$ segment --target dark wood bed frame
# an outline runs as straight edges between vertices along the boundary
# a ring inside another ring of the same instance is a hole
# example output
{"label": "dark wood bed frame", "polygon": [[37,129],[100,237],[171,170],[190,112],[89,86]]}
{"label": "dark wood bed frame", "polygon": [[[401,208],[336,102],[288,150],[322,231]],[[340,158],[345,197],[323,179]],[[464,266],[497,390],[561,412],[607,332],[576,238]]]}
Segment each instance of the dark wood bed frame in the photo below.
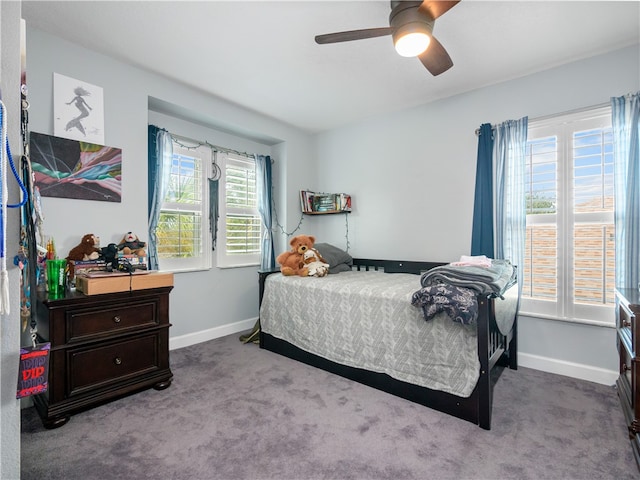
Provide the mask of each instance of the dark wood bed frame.
{"label": "dark wood bed frame", "polygon": [[[460,397],[444,392],[430,389],[394,379],[386,374],[373,372],[336,363],[303,350],[283,340],[260,331],[260,347],[285,356],[417,403],[471,422],[489,431],[491,427],[492,399],[493,386],[502,370],[494,367],[499,366],[517,369],[517,317],[508,336],[501,335],[496,325],[494,311],[494,298],[482,296],[478,298],[479,313],[478,318],[478,348],[480,364],[480,376],[478,382],[471,395],[467,398]],[[420,274],[434,267],[446,264],[437,262],[429,262],[353,259],[354,270],[382,270],[387,273],[405,273]],[[279,269],[259,271],[259,300],[261,305],[267,276],[279,272]]]}

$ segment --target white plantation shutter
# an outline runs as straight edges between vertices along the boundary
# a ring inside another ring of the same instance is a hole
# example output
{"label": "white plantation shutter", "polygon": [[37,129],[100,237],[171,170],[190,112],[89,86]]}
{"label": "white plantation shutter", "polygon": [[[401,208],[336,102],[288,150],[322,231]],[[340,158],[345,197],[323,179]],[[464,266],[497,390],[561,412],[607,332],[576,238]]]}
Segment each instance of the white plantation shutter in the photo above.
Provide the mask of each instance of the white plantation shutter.
{"label": "white plantation shutter", "polygon": [[573,192],[574,225],[573,248],[573,291],[574,301],[578,304],[594,305],[613,304],[614,270],[615,263],[614,250],[614,203],[613,180],[613,140],[611,127],[578,131],[573,133],[573,157],[574,161]]}
{"label": "white plantation shutter", "polygon": [[613,201],[613,151],[609,107],[529,123],[526,187],[527,195],[527,230],[523,284],[522,311],[544,316],[607,324],[613,323],[614,252]]}
{"label": "white plantation shutter", "polygon": [[161,209],[157,231],[158,241],[158,254],[162,270],[198,270],[210,268],[211,260],[208,232],[205,222],[208,217],[208,208],[206,182],[210,170],[211,152],[209,146],[186,147],[174,139],[172,164],[169,183]]}
{"label": "white plantation shutter", "polygon": [[220,155],[222,175],[220,192],[221,196],[220,202],[221,206],[220,229],[224,247],[218,250],[217,258],[219,267],[228,267],[259,264],[260,260],[261,236],[261,221],[257,207],[256,188],[256,173],[255,160],[228,153]]}
{"label": "white plantation shutter", "polygon": [[557,214],[557,187],[558,183],[557,154],[557,136],[550,136],[531,139],[531,123],[529,129],[527,146],[526,199],[527,217],[524,271],[520,272],[523,276],[523,296],[544,300],[556,300],[558,288],[557,279],[558,275]]}

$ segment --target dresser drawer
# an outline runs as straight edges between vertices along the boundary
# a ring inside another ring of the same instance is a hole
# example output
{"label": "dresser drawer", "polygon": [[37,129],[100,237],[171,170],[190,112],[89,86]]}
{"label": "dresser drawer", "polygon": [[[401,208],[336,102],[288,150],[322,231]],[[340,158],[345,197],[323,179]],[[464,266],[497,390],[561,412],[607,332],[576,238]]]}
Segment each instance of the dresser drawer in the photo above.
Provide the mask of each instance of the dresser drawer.
{"label": "dresser drawer", "polygon": [[620,352],[620,374],[618,382],[619,386],[619,391],[618,393],[622,401],[627,404],[629,409],[632,409],[634,402],[634,393],[635,382],[633,377],[634,367],[634,361],[625,343],[622,343],[619,348]]}
{"label": "dresser drawer", "polygon": [[631,354],[635,357],[637,350],[636,351],[637,336],[638,335],[637,328],[637,320],[635,315],[626,304],[621,302],[618,306],[617,327],[625,337],[629,339],[631,347]]}
{"label": "dresser drawer", "polygon": [[97,347],[72,349],[67,351],[68,386],[67,396],[72,396],[81,394],[86,391],[108,386],[114,383],[124,381],[128,378],[133,378],[160,368],[161,358],[159,348],[166,343],[161,337],[162,331],[157,333],[138,336],[119,342],[106,344]]}
{"label": "dresser drawer", "polygon": [[159,324],[157,304],[154,300],[146,302],[116,305],[111,308],[95,308],[69,311],[67,315],[67,336],[66,341],[70,343],[87,340],[120,332],[125,332],[157,325]]}

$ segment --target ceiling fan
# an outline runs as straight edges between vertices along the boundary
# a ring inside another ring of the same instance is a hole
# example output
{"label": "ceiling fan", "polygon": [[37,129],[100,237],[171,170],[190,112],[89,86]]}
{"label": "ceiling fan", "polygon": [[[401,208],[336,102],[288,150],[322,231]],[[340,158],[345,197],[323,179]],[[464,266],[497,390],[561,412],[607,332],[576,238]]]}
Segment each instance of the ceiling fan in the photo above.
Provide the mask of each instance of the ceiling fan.
{"label": "ceiling fan", "polygon": [[435,20],[456,5],[460,1],[441,1],[437,0],[411,1],[392,1],[388,27],[374,28],[348,31],[319,35],[315,37],[316,43],[323,44],[334,43],[392,35],[395,47],[399,54],[405,56],[417,56],[428,71],[435,76],[444,72],[453,66],[451,58],[440,42],[432,34]]}

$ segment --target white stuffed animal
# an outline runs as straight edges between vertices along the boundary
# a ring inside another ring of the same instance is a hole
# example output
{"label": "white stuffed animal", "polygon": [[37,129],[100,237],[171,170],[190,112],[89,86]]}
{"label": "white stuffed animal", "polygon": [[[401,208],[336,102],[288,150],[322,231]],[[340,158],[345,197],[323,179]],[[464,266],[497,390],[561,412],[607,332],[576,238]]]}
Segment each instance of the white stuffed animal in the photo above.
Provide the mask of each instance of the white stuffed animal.
{"label": "white stuffed animal", "polygon": [[305,266],[308,270],[308,276],[312,276],[321,277],[325,276],[329,273],[329,269],[330,265],[324,260],[316,249],[312,248],[304,252],[303,257],[303,261]]}

